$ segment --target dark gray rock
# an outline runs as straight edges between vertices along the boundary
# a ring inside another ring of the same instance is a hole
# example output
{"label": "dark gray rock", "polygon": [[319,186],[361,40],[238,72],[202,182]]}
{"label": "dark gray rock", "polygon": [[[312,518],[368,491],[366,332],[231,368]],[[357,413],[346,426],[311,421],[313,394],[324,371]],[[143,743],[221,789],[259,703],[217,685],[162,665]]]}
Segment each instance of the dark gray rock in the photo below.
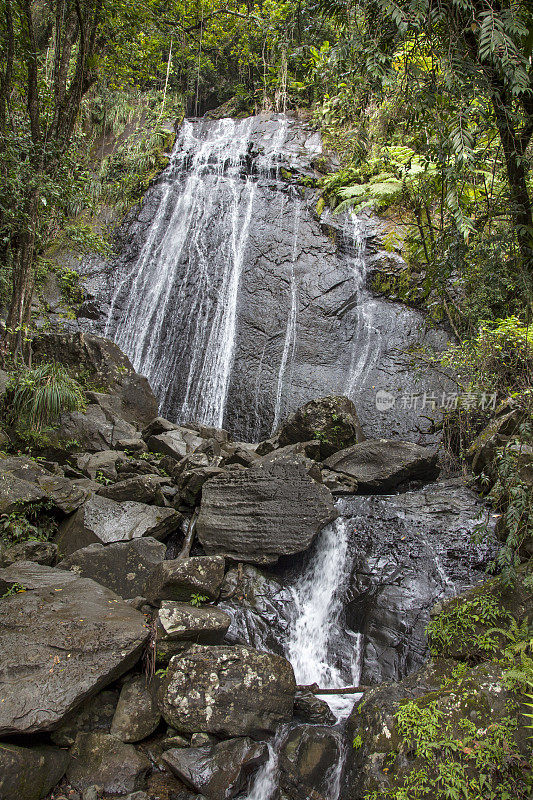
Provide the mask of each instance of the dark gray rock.
{"label": "dark gray rock", "polygon": [[304,721],[315,724],[330,725],[334,724],[336,719],[327,702],[318,697],[309,690],[298,690],[295,697],[294,714]]}
{"label": "dark gray rock", "polygon": [[[9,513],[13,508],[16,501],[16,493],[20,492],[21,502],[31,502],[34,495],[33,502],[46,501],[50,502],[60,511],[66,514],[72,513],[84,502],[88,493],[63,476],[54,474],[41,464],[29,458],[22,456],[4,458],[0,463],[0,507],[3,513]],[[25,484],[34,484],[33,490]]]}
{"label": "dark gray rock", "polygon": [[150,763],[146,757],[129,744],[125,744],[115,737],[108,734],[98,733],[78,733],[71,752],[72,760],[67,771],[67,781],[80,792],[93,785],[99,786],[103,792],[118,795],[124,795],[144,788]]}
{"label": "dark gray rock", "polygon": [[[457,594],[486,578],[485,571],[497,552],[497,544],[493,534],[494,522],[477,496],[457,478],[428,485],[421,490],[385,497],[356,497],[343,501],[341,513],[352,531],[353,576],[350,586],[351,600],[347,606],[349,627],[364,634],[362,684],[399,679],[420,666],[427,658],[426,628],[432,607],[441,598]],[[472,534],[481,521],[487,527],[483,544],[473,544]]]}
{"label": "dark gray rock", "polygon": [[35,503],[39,503],[47,500],[47,494],[38,484],[19,479],[7,471],[0,474],[0,514],[8,514],[20,508],[24,505]]}
{"label": "dark gray rock", "polygon": [[83,333],[66,334],[52,333],[39,336],[32,344],[35,360],[56,360],[72,368],[74,372],[82,372],[91,379],[94,384],[107,388],[109,392],[120,399],[120,416],[128,422],[146,424],[156,416],[158,403],[150,387],[148,380],[135,372],[129,360],[112,341],[103,338]]}
{"label": "dark gray rock", "polygon": [[362,441],[364,437],[354,404],[348,397],[333,395],[310,401],[291,415],[278,429],[276,433],[277,443],[282,447],[299,442],[318,441],[321,457],[326,458],[336,452]]}
{"label": "dark gray rock", "polygon": [[334,454],[324,461],[324,465],[327,469],[348,475],[356,480],[360,491],[373,492],[386,492],[394,489],[411,480],[420,480],[429,482],[438,476],[437,457],[435,450],[422,447],[413,443],[380,439],[381,440],[367,440]]}
{"label": "dark gray rock", "polygon": [[113,719],[110,733],[124,742],[136,742],[146,738],[155,731],[159,724],[161,717],[156,700],[157,681],[154,677],[150,680],[147,675],[140,675],[132,678],[123,685],[116,710]]}
{"label": "dark gray rock", "polygon": [[109,733],[119,696],[118,692],[106,690],[87,700],[78,707],[51,732],[51,738],[54,743],[62,747],[68,747],[72,746],[76,737],[79,732],[100,732]]}
{"label": "dark gray rock", "polygon": [[311,478],[302,459],[294,457],[241,470],[228,472],[209,481],[203,486],[201,507],[196,529],[199,540],[207,553],[224,553],[237,560],[258,563],[273,563],[282,555],[290,555],[306,550],[323,527],[336,516],[331,492]]}
{"label": "dark gray rock", "polygon": [[[156,643],[156,656],[158,662],[168,662],[170,658],[178,652],[183,641],[191,641],[203,644],[219,644],[223,641],[230,624],[231,618],[225,613],[217,608],[209,607],[194,607],[189,604],[170,601],[163,601],[158,614],[158,625]],[[176,642],[180,646],[176,649]]]}
{"label": "dark gray rock", "polygon": [[245,736],[261,737],[292,717],[296,686],[292,666],[282,657],[240,646],[213,646],[191,645],[185,652],[172,658],[162,683],[160,695],[160,706],[165,720],[180,732],[191,733],[200,731],[217,734],[224,737]]}
{"label": "dark gray rock", "polygon": [[81,453],[73,458],[76,467],[90,479],[94,481],[97,475],[111,481],[116,481],[118,469],[123,462],[128,460],[124,452],[104,449],[95,453]]}
{"label": "dark gray rock", "polygon": [[190,469],[186,469],[182,472],[177,480],[177,485],[180,501],[188,505],[194,506],[198,503],[204,484],[212,478],[222,474],[224,470],[211,466],[202,466]]}
{"label": "dark gray rock", "polygon": [[74,443],[76,447],[88,452],[94,452],[118,446],[119,441],[134,437],[136,428],[124,420],[116,417],[110,419],[108,414],[97,404],[89,404],[83,412],[75,411],[62,414],[57,425],[49,436],[51,446],[60,450],[66,447],[69,442]]}
{"label": "dark gray rock", "polygon": [[5,742],[0,744],[0,799],[5,800],[42,800],[64,775],[70,760],[69,754],[57,748],[42,746],[27,748]]}
{"label": "dark gray rock", "polygon": [[315,725],[302,725],[292,729],[282,746],[279,759],[280,771],[280,786],[292,800],[306,800],[310,797],[330,797],[334,787],[336,768],[342,756],[343,743],[339,732],[327,727]]}
{"label": "dark gray rock", "polygon": [[7,592],[14,586],[18,586],[25,590],[43,589],[43,588],[64,586],[69,584],[76,580],[77,576],[70,573],[66,573],[60,570],[28,561],[24,562],[18,561],[6,568],[0,570],[0,594]]}
{"label": "dark gray rock", "polygon": [[71,517],[60,525],[56,542],[61,553],[67,556],[79,549],[94,543],[108,544],[148,536],[158,539],[164,539],[180,527],[182,516],[172,509],[156,507],[130,501],[118,503],[97,495],[92,497]]}
{"label": "dark gray rock", "polygon": [[[464,775],[477,784],[482,773],[483,797],[499,796],[502,771],[487,771],[484,760],[476,760],[479,741],[483,742],[487,729],[493,729],[510,714],[517,715],[516,695],[505,685],[500,666],[492,661],[466,670],[462,678],[455,679],[450,689],[449,681],[458,662],[445,659],[432,659],[424,668],[399,682],[380,686],[367,693],[348,719],[347,742],[357,739],[359,747],[346,747],[347,760],[343,782],[342,798],[363,798],[375,792],[394,796],[397,792],[410,797],[413,785],[417,788],[416,773],[423,771],[428,781],[445,789],[456,785],[448,775]],[[430,707],[434,728],[430,735],[432,743],[447,741],[446,773],[440,772],[443,761],[437,749],[429,749],[429,757],[422,757],[413,744],[413,739],[402,735],[396,714],[407,701],[413,701],[421,712]],[[510,732],[504,760],[512,759],[511,750],[528,758],[530,750],[523,726]],[[512,780],[520,794],[519,771]],[[480,740],[477,734],[478,730],[484,732]]]}
{"label": "dark gray rock", "polygon": [[205,596],[209,600],[217,600],[224,577],[225,561],[224,556],[199,556],[165,561],[158,565],[146,583],[143,593],[150,601],[155,602],[166,600],[189,601],[194,594]]}
{"label": "dark gray rock", "polygon": [[150,436],[156,436],[166,432],[178,429],[179,426],[162,417],[156,417],[143,429],[142,434],[143,439],[147,440]]}
{"label": "dark gray rock", "polygon": [[0,545],[0,567],[6,567],[18,561],[30,561],[47,566],[51,566],[56,559],[57,553],[57,545],[51,542],[36,540],[29,540],[7,547]]}
{"label": "dark gray rock", "polygon": [[150,451],[156,453],[160,453],[178,460],[193,452],[198,447],[203,443],[202,438],[197,435],[192,431],[188,429],[180,427],[176,427],[171,430],[165,432],[158,435],[151,435],[145,440]]}
{"label": "dark gray rock", "polygon": [[[35,588],[0,600],[2,612],[0,616],[0,646],[4,655],[0,668],[0,696],[5,700],[0,705],[0,733],[12,734],[51,730],[59,725],[78,705],[125,672],[137,661],[148,635],[144,617],[109,590],[88,579],[81,579],[71,573],[25,562],[2,571],[3,581],[29,582],[23,573],[31,568]],[[37,588],[39,573],[43,575],[42,588]]]}
{"label": "dark gray rock", "polygon": [[191,789],[201,794],[209,800],[229,800],[246,787],[249,778],[268,757],[267,744],[255,742],[248,738],[239,738],[229,740],[207,747],[193,748],[182,748],[170,750],[163,755],[162,759],[169,769]]}
{"label": "dark gray rock", "polygon": [[125,599],[130,599],[142,595],[146,582],[158,564],[164,561],[167,546],[149,536],[125,542],[116,542],[105,546],[101,544],[93,544],[75,551],[57,565],[59,569],[70,570],[81,577],[90,578],[112,590]]}
{"label": "dark gray rock", "polygon": [[164,500],[161,491],[161,483],[163,479],[159,476],[153,475],[143,475],[120,481],[112,485],[104,486],[98,490],[98,494],[103,497],[119,502],[132,501],[163,506]]}

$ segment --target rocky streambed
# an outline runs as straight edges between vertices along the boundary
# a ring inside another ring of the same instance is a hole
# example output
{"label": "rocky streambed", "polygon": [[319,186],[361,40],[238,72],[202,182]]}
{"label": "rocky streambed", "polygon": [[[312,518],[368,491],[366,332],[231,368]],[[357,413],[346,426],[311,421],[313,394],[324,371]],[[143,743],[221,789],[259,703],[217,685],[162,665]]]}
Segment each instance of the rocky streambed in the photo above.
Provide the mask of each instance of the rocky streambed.
{"label": "rocky streambed", "polygon": [[[38,458],[10,454],[0,461],[0,510],[5,520],[39,508],[55,528],[49,541],[33,539],[1,547],[0,614],[0,797],[4,800],[124,798],[131,800],[209,799],[289,800],[357,798],[390,780],[381,726],[394,727],[395,703],[433,691],[446,666],[429,666],[425,629],[435,606],[486,581],[486,569],[497,549],[491,514],[460,478],[440,478],[437,451],[407,441],[365,438],[353,402],[340,395],[312,401],[287,419],[270,439],[257,443],[236,442],[222,429],[197,425],[180,426],[153,414],[155,401],[148,386],[114,344],[90,335],[44,336],[35,351],[75,359],[107,385],[107,392],[89,392],[86,411],[64,414],[52,440]],[[318,690],[362,686],[365,693],[320,694]],[[480,692],[496,675],[472,671]],[[486,527],[484,539],[476,545],[471,535],[480,522]],[[491,703],[484,715],[496,719],[501,709]]]}

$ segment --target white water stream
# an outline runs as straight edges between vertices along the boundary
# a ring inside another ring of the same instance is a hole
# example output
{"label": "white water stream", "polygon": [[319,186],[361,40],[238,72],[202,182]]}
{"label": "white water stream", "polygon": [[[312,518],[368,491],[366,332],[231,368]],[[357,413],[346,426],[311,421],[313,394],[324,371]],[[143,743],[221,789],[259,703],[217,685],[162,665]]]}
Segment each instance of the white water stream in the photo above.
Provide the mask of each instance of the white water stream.
{"label": "white water stream", "polygon": [[[293,599],[286,638],[282,642],[286,656],[293,666],[297,684],[317,683],[321,688],[341,688],[347,685],[358,685],[361,673],[362,637],[346,629],[343,624],[343,611],[352,565],[349,548],[349,530],[347,521],[340,517],[322,531],[316,543],[314,553],[303,573],[290,589]],[[288,731],[288,726],[279,732],[269,746],[269,760],[259,771],[247,796],[247,800],[273,800],[278,785],[279,771],[279,752]],[[323,695],[340,723],[348,716],[359,695]],[[337,764],[332,765],[328,779],[328,800],[337,800],[344,760],[341,756]]]}

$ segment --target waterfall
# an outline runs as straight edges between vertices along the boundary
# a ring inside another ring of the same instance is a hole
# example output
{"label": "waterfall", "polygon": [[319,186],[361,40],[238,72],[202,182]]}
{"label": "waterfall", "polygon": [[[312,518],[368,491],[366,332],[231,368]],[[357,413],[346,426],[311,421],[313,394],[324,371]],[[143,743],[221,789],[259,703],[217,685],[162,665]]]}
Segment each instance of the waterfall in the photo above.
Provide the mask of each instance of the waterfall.
{"label": "waterfall", "polygon": [[344,390],[345,394],[353,399],[354,395],[364,384],[370,371],[376,363],[379,353],[379,346],[374,332],[373,323],[376,307],[370,294],[366,289],[367,270],[366,265],[366,252],[368,232],[368,221],[360,215],[350,212],[347,218],[343,233],[353,252],[349,261],[353,274],[355,289],[357,297],[357,318],[356,327],[353,338],[354,343],[350,365]]}
{"label": "waterfall", "polygon": [[[207,127],[187,120],[183,125],[168,168],[162,176],[157,207],[138,255],[123,271],[114,290],[105,330],[130,357],[136,370],[147,376],[163,407],[179,420],[222,426],[235,351],[239,290],[252,219],[258,174],[265,177],[278,174],[280,157],[287,128],[287,119],[275,126],[270,142],[266,141],[252,173],[248,167],[252,118],[244,120],[224,119]],[[179,407],[172,408],[176,380],[184,384]]]}
{"label": "waterfall", "polygon": [[[290,305],[287,320],[284,343],[278,376],[274,412],[274,416],[271,433],[277,429],[282,415],[282,409],[289,404],[292,373],[296,346],[298,303],[298,296],[296,279],[294,267],[296,259],[302,207],[297,203],[294,210],[293,243],[292,248],[290,270]],[[288,380],[286,380],[286,372],[289,363],[289,373]],[[282,404],[284,389],[286,393],[285,403]]]}
{"label": "waterfall", "polygon": [[[343,623],[343,612],[352,566],[349,544],[350,530],[346,519],[339,517],[336,521],[325,527],[315,543],[314,552],[301,576],[289,588],[293,603],[288,611],[289,623],[283,637],[279,636],[286,657],[292,664],[298,684],[318,683],[321,688],[341,688],[347,684],[358,685],[362,663],[362,636],[346,629]],[[279,771],[279,752],[290,728],[286,727],[277,733],[269,748],[269,759],[259,771],[247,796],[247,800],[273,800],[278,783]],[[353,695],[323,695],[339,722],[345,719],[360,696]],[[337,764],[332,765],[328,779],[329,789],[328,800],[338,800],[344,757],[342,753],[342,735],[338,732],[341,756]],[[257,648],[262,644],[255,642]]]}

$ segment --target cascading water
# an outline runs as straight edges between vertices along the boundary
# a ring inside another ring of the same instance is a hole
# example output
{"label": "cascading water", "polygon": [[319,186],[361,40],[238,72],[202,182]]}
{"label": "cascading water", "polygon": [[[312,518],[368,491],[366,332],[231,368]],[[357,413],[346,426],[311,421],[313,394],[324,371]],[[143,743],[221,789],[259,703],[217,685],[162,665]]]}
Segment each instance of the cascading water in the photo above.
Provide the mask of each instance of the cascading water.
{"label": "cascading water", "polygon": [[[343,617],[352,565],[349,543],[350,531],[347,520],[341,516],[322,531],[314,547],[314,552],[301,576],[289,588],[291,601],[287,605],[288,625],[283,625],[276,638],[294,670],[297,683],[303,685],[316,683],[322,688],[341,688],[347,685],[358,685],[361,671],[361,635],[346,629]],[[279,753],[287,734],[288,728],[278,732],[270,746],[269,760],[258,773],[246,800],[273,800],[279,779]],[[342,734],[340,730],[336,734],[340,758],[332,765],[326,778],[328,789],[327,800],[336,800],[339,793],[343,761]],[[347,717],[359,695],[324,695],[339,724]],[[255,646],[261,649],[268,649],[255,630]]]}

